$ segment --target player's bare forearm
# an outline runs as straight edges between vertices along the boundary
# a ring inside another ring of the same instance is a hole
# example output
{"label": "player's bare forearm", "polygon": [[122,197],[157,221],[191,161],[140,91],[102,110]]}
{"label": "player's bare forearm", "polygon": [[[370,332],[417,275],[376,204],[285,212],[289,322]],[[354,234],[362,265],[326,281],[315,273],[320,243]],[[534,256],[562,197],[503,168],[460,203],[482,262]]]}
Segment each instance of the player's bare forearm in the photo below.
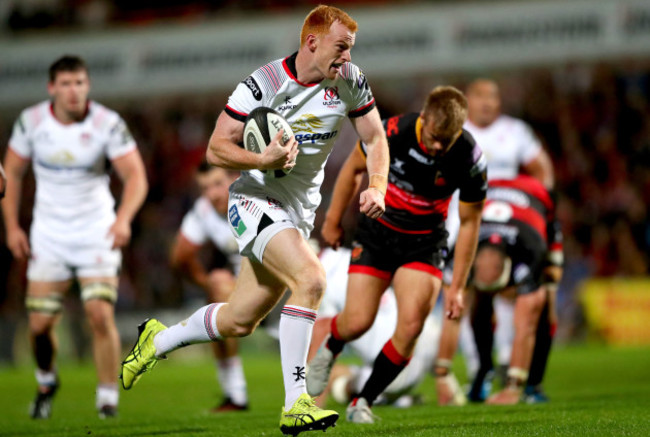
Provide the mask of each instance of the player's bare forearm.
{"label": "player's bare forearm", "polygon": [[528,174],[537,179],[548,189],[553,189],[555,181],[553,164],[547,152],[542,149],[535,159],[524,165],[524,169]]}
{"label": "player's bare forearm", "polygon": [[476,253],[480,224],[481,215],[484,202],[468,203],[461,201],[459,205],[460,226],[457,239],[454,257],[454,266],[452,280],[449,289],[449,293],[453,295],[457,294],[461,295],[466,285],[473,261]]}
{"label": "player's bare forearm", "polygon": [[8,233],[12,230],[19,227],[19,209],[22,190],[22,186],[24,175],[29,164],[29,160],[24,159],[18,155],[9,148],[6,154],[4,164],[6,181],[5,198],[2,203],[2,209],[5,227]]}
{"label": "player's bare forearm", "polygon": [[203,266],[198,257],[199,246],[192,244],[184,235],[179,232],[173,245],[170,257],[170,263],[171,267],[193,283],[199,286],[209,292],[209,279],[207,271]]}
{"label": "player's bare forearm", "polygon": [[329,207],[328,208],[325,219],[332,224],[338,226],[346,209],[358,191],[360,186],[362,174],[366,171],[365,161],[360,151],[355,147],[350,154],[341,168],[337,177]]}
{"label": "player's bare forearm", "polygon": [[209,141],[205,159],[212,165],[233,170],[248,170],[257,169],[261,170],[280,169],[287,169],[293,165],[298,152],[298,145],[293,136],[285,145],[281,144],[282,133],[277,133],[261,154],[253,153],[237,145],[242,141],[244,124],[240,121],[229,116],[226,112],[222,112],[218,119],[214,130]]}
{"label": "player's bare forearm", "polygon": [[148,183],[144,166],[140,153],[137,150],[129,154],[114,160],[113,164],[117,171],[118,175],[122,181],[123,185],[122,195],[119,207],[117,211],[117,222],[130,224],[138,211],[145,201],[148,190]]}

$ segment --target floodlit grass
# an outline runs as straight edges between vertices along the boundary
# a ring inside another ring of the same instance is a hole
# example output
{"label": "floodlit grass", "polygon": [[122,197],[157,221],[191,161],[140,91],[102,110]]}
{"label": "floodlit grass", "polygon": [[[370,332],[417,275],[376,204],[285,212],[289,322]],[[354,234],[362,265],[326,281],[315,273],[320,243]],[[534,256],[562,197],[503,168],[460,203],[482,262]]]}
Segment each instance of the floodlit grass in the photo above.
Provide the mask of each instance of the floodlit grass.
{"label": "floodlit grass", "polygon": [[[144,376],[133,390],[121,393],[120,417],[112,420],[98,420],[94,407],[95,374],[91,364],[64,363],[60,365],[62,385],[55,401],[52,420],[35,422],[27,417],[27,409],[35,390],[32,366],[0,369],[0,436],[23,436],[268,436],[281,435],[278,426],[280,409],[283,402],[283,392],[278,355],[268,351],[256,352],[249,348],[244,352],[245,366],[251,401],[251,411],[243,413],[212,414],[208,411],[219,399],[214,366],[206,354],[194,360],[185,359],[183,351],[175,352],[170,360],[161,362],[153,372]],[[432,379],[428,378],[418,391],[424,395],[426,404],[403,410],[387,407],[376,407],[374,412],[383,419],[376,425],[357,425],[346,423],[344,416],[345,406],[330,404],[342,414],[337,427],[327,431],[327,436],[506,436],[510,435],[529,436],[650,436],[650,348],[623,349],[601,346],[557,347],[553,352],[545,388],[552,400],[548,405],[500,407],[472,405],[462,408],[441,408],[436,406]],[[300,435],[323,435],[311,432]]]}

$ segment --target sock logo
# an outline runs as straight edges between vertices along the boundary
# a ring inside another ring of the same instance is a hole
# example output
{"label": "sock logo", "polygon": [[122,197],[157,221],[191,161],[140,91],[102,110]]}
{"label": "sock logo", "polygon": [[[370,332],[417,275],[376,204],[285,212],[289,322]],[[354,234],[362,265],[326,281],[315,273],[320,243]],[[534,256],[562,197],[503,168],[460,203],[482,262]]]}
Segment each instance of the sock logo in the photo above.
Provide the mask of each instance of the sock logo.
{"label": "sock logo", "polygon": [[296,367],[296,371],[292,374],[297,378],[295,380],[296,382],[302,379],[303,381],[305,378],[305,367],[298,366],[294,366]]}

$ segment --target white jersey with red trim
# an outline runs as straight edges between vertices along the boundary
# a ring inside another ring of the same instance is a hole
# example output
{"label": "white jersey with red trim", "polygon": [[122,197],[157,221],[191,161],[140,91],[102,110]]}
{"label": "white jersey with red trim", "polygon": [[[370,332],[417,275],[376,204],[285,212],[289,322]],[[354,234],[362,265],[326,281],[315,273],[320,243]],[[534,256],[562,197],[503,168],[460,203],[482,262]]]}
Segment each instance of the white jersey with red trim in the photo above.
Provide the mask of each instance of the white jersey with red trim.
{"label": "white jersey with red trim", "polygon": [[299,154],[291,174],[275,177],[279,172],[243,171],[240,179],[246,183],[263,187],[265,192],[278,197],[289,203],[311,224],[321,199],[319,190],[324,178],[324,168],[345,117],[353,118],[364,115],[374,108],[375,102],[365,76],[356,65],[349,63],[343,65],[335,80],[326,79],[314,84],[302,84],[296,78],[295,62],[296,54],[286,58],[273,61],[260,68],[239,84],[229,99],[225,109],[230,116],[243,122],[251,111],[257,107],[263,106],[275,109],[288,121],[299,144]]}
{"label": "white jersey with red trim", "polygon": [[231,230],[227,217],[219,214],[207,198],[203,197],[199,197],[195,202],[193,208],[184,216],[181,227],[181,233],[192,243],[199,246],[211,241],[217,249],[225,255],[233,269],[235,274],[239,273],[241,262],[241,257],[239,254],[237,242]]}
{"label": "white jersey with red trim", "polygon": [[14,125],[9,147],[22,158],[32,160],[36,184],[36,194],[33,217],[32,231],[58,241],[84,241],[88,238],[96,237],[97,232],[106,232],[115,219],[114,201],[109,188],[109,177],[106,171],[106,158],[113,160],[135,150],[136,145],[125,123],[117,113],[95,102],[89,102],[87,115],[82,121],[68,124],[64,124],[57,120],[52,111],[51,101],[44,101],[24,110]]}
{"label": "white jersey with red trim", "polygon": [[520,167],[529,163],[538,156],[542,148],[540,141],[536,138],[531,128],[524,121],[505,115],[500,115],[495,121],[485,128],[478,127],[468,120],[464,123],[464,128],[471,133],[477,144],[482,150],[487,160],[488,172],[488,180],[499,179],[514,179],[520,172]]}
{"label": "white jersey with red trim", "polygon": [[[505,115],[500,115],[495,121],[485,128],[478,127],[468,120],[464,123],[464,129],[471,133],[477,144],[482,150],[487,162],[487,180],[506,179],[515,179],[520,173],[520,167],[529,163],[541,153],[542,146],[530,127],[524,121]],[[449,205],[449,214],[447,218],[445,227],[449,233],[448,242],[449,247],[454,247],[460,224],[460,220],[458,216],[458,193],[456,190]]]}

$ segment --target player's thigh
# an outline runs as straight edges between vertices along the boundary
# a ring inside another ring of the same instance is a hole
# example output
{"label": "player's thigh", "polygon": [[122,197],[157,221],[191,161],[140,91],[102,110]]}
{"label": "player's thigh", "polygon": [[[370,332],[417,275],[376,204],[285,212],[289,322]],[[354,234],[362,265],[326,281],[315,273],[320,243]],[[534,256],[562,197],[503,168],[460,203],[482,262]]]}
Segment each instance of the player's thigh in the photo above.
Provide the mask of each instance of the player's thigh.
{"label": "player's thigh", "polygon": [[316,254],[296,228],[288,228],[280,231],[268,242],[263,257],[263,263],[265,268],[286,285],[295,293],[306,292],[316,292],[319,300],[326,286],[326,279],[325,272]]}
{"label": "player's thigh", "polygon": [[263,265],[256,262],[252,262],[247,258],[242,258],[241,269],[236,284],[235,289],[229,299],[228,314],[236,324],[245,325],[257,323],[268,314],[277,303],[283,295],[286,289],[286,285],[265,268]]}
{"label": "player's thigh", "polygon": [[405,329],[408,335],[417,335],[422,328],[424,321],[433,308],[437,296],[441,287],[441,279],[426,271],[402,267],[397,270],[393,279],[393,285],[398,307],[398,329]]}
{"label": "player's thigh", "polygon": [[63,307],[63,299],[65,294],[70,288],[72,281],[68,279],[60,281],[28,281],[25,304],[29,315],[29,324],[30,332],[37,335],[47,332],[53,328],[60,318]]}

